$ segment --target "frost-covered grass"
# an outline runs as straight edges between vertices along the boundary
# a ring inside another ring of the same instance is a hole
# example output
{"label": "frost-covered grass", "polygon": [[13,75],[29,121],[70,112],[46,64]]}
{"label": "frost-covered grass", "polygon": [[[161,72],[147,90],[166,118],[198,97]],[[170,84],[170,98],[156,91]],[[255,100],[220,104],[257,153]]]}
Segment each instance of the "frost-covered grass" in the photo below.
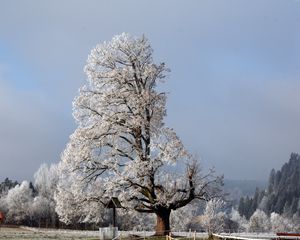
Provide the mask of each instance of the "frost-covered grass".
{"label": "frost-covered grass", "polygon": [[[154,236],[155,232],[153,231],[118,231],[118,235],[121,237],[118,239],[126,240],[139,239],[144,240],[142,239],[153,240],[161,240],[161,239],[165,240],[167,238],[164,236],[162,237]],[[182,232],[172,231],[171,236],[173,237],[171,238],[182,239],[194,239],[194,232]],[[206,233],[195,233],[195,236],[197,240],[207,240],[208,238],[208,234]]]}
{"label": "frost-covered grass", "polygon": [[9,228],[1,227],[0,230],[0,239],[21,240],[19,239],[25,240],[29,239],[36,240],[51,240],[56,239],[60,240],[83,239],[90,240],[99,239],[98,236],[98,231],[83,231],[61,230],[56,230],[42,229],[22,227],[18,228]]}
{"label": "frost-covered grass", "polygon": [[[142,239],[151,240],[166,240],[166,236],[150,236],[145,238],[141,237],[132,237],[122,238],[122,240],[144,240]],[[177,236],[173,236],[172,239],[181,240],[191,240],[195,238],[191,238]],[[201,238],[196,238],[194,239],[197,240],[204,240]]]}
{"label": "frost-covered grass", "polygon": [[[88,240],[94,240],[99,239],[99,232],[97,231],[68,230],[64,229],[44,229],[25,227],[14,228],[0,227],[0,239],[21,240],[51,240],[55,239],[62,240],[73,240],[77,239]],[[154,232],[142,232],[124,231],[120,231],[121,236],[122,237],[118,239],[127,240],[141,240],[145,239],[150,240],[165,240],[166,238],[165,236],[161,237],[153,236]],[[193,239],[192,235],[188,236],[189,233],[181,233],[173,233],[173,238],[180,239]],[[196,236],[196,240],[202,240],[207,239],[207,234],[198,233]]]}

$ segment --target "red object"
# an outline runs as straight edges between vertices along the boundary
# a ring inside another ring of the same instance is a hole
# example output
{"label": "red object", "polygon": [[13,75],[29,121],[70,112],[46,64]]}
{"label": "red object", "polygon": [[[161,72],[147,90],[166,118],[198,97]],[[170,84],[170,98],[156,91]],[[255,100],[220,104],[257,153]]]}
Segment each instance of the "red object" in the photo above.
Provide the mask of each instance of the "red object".
{"label": "red object", "polygon": [[0,212],[0,223],[4,222],[5,217],[4,213]]}
{"label": "red object", "polygon": [[300,233],[284,233],[280,232],[282,233],[277,233],[277,236],[287,236],[300,237]]}

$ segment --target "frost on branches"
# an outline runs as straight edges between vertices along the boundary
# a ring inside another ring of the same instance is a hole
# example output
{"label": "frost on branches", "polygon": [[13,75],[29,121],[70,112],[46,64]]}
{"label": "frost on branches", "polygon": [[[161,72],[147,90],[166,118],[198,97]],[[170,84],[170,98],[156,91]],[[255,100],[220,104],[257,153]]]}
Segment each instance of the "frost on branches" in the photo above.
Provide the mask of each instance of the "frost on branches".
{"label": "frost on branches", "polygon": [[198,220],[202,226],[204,226],[209,234],[210,234],[223,231],[226,216],[222,209],[224,207],[225,203],[222,199],[216,198],[209,200],[206,205],[203,215],[199,216]]}
{"label": "frost on branches", "polygon": [[[168,71],[164,63],[154,64],[152,57],[152,49],[146,37],[136,38],[124,33],[115,37],[109,42],[105,42],[96,46],[89,55],[85,69],[87,76],[87,84],[82,87],[73,103],[73,114],[78,124],[76,131],[71,135],[70,140],[62,156],[61,171],[65,173],[61,181],[70,176],[75,176],[77,182],[81,182],[80,186],[93,189],[93,193],[78,187],[64,189],[69,191],[76,190],[71,193],[76,200],[78,194],[87,201],[92,201],[105,204],[113,196],[117,196],[121,202],[123,207],[129,209],[134,209],[139,212],[156,214],[157,218],[156,234],[166,234],[170,229],[169,219],[171,211],[182,207],[197,199],[206,199],[210,198],[218,193],[218,187],[221,179],[213,176],[212,171],[204,177],[200,175],[197,161],[193,160],[172,128],[164,127],[163,119],[166,114],[166,93],[156,91],[157,84],[163,82]],[[178,172],[173,166],[179,163],[186,164],[185,172]],[[60,189],[56,197],[58,204],[65,193],[61,182]],[[98,188],[89,187],[97,182]],[[174,168],[175,172],[170,171]]]}
{"label": "frost on branches", "polygon": [[252,232],[267,232],[270,228],[270,222],[268,217],[265,213],[265,212],[259,209],[257,209],[250,218],[249,221],[249,230]]}
{"label": "frost on branches", "polygon": [[6,206],[8,214],[6,215],[8,223],[13,221],[18,224],[22,223],[30,213],[31,201],[32,203],[33,197],[33,193],[28,182],[27,181],[23,181],[19,186],[19,184],[17,185],[13,188],[9,190],[5,198],[4,199],[4,203]]}

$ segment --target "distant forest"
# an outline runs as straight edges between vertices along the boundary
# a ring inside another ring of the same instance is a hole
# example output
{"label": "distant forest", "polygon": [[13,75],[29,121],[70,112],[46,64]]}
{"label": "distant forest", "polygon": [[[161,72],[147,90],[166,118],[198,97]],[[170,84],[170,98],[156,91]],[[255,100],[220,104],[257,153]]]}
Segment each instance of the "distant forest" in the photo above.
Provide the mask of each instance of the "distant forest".
{"label": "distant forest", "polygon": [[299,154],[292,153],[290,157],[289,161],[282,166],[281,170],[276,171],[272,169],[270,174],[267,188],[264,190],[260,190],[257,187],[253,197],[241,197],[238,206],[238,210],[241,216],[245,216],[248,220],[252,215],[256,209],[260,209],[264,211],[268,215],[274,212],[282,215],[286,217],[291,217],[295,214],[299,216],[300,214],[300,158]]}
{"label": "distant forest", "polygon": [[[227,201],[223,201],[223,199],[213,199],[205,204],[192,204],[181,211],[173,211],[171,224],[174,229],[187,230],[191,228],[202,231],[206,228],[206,220],[210,219],[215,222],[216,226],[224,231],[236,232],[238,231],[261,232],[300,231],[300,155],[292,153],[288,162],[284,164],[280,170],[276,171],[274,169],[271,171],[268,184],[257,181],[229,181],[225,182],[224,193],[231,188],[242,197]],[[67,225],[61,222],[57,214],[55,209],[57,205],[54,198],[55,192],[57,188],[57,180],[59,176],[55,165],[48,166],[43,163],[38,171],[34,174],[34,183],[24,181],[20,184],[7,178],[2,182],[0,182],[0,211],[6,216],[5,223],[10,224],[23,225],[41,227],[58,227],[78,229],[93,229],[97,226],[107,226],[112,222],[110,210],[94,206],[89,204],[83,205],[82,210],[75,205],[70,205],[69,215],[74,216],[71,221]],[[133,229],[133,228],[145,230],[145,225],[151,230],[155,221],[153,216],[140,215],[130,212],[118,212],[118,226],[122,229]],[[254,191],[254,184],[258,184],[262,190],[258,188]],[[79,217],[89,220],[85,222],[80,222]],[[211,212],[214,217],[210,216]],[[244,195],[247,192],[248,196]]]}

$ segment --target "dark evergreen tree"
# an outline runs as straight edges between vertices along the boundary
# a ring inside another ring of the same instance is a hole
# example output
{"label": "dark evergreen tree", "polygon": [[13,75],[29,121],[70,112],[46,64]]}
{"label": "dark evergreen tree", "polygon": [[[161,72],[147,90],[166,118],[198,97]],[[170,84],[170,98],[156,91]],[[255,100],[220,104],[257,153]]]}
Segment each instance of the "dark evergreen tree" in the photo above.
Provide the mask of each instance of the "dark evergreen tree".
{"label": "dark evergreen tree", "polygon": [[249,218],[257,208],[260,208],[268,214],[272,212],[283,214],[288,217],[291,217],[295,214],[300,214],[300,157],[297,153],[292,153],[289,162],[285,163],[280,170],[276,172],[273,168],[270,174],[268,188],[264,191],[259,191],[257,188],[253,197],[247,197],[240,200],[238,209],[240,214],[244,216],[249,219]]}
{"label": "dark evergreen tree", "polygon": [[271,171],[269,179],[269,182],[267,191],[268,193],[272,193],[274,189],[275,181],[275,177],[276,173],[274,167]]}
{"label": "dark evergreen tree", "polygon": [[241,215],[245,216],[245,202],[244,197],[241,197],[239,202],[238,209],[238,210],[240,214]]}
{"label": "dark evergreen tree", "polygon": [[8,178],[4,178],[6,179],[4,181],[0,183],[0,197],[4,195],[8,192],[8,190],[15,187],[18,183],[17,181],[13,181]]}

